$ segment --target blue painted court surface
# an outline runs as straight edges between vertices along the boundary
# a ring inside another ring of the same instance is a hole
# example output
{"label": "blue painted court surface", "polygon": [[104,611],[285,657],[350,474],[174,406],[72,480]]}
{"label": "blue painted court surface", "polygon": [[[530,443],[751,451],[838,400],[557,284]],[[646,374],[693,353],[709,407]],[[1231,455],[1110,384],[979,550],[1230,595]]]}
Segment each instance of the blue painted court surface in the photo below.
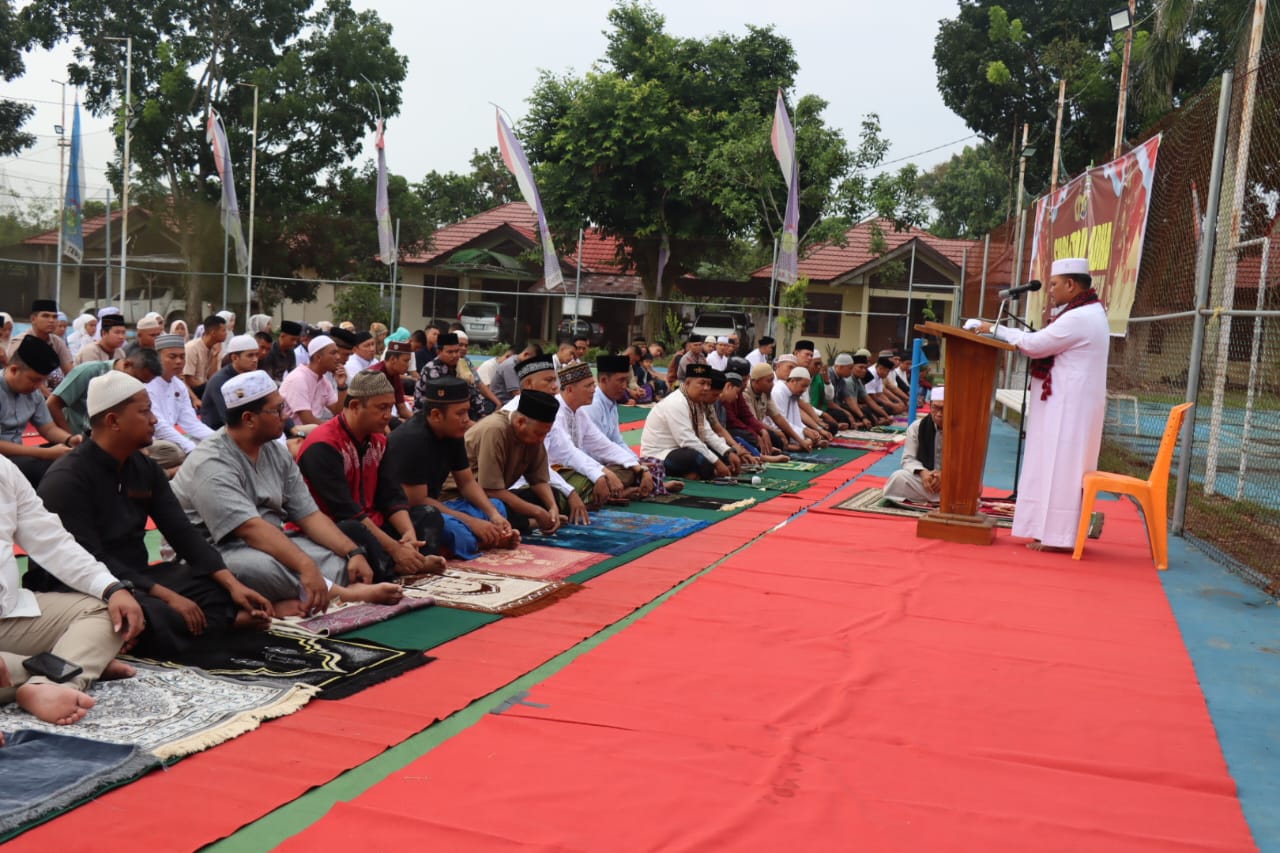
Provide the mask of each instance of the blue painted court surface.
{"label": "blue painted court surface", "polygon": [[[1194,666],[1226,760],[1237,786],[1244,813],[1260,850],[1280,852],[1280,607],[1275,600],[1181,537],[1169,537],[1170,569],[1159,575]],[[1017,432],[998,419],[992,424],[984,482],[992,488],[1012,488]],[[900,451],[868,468],[868,475],[887,477],[901,465]],[[1162,725],[1159,719],[1150,720],[1152,726]]]}

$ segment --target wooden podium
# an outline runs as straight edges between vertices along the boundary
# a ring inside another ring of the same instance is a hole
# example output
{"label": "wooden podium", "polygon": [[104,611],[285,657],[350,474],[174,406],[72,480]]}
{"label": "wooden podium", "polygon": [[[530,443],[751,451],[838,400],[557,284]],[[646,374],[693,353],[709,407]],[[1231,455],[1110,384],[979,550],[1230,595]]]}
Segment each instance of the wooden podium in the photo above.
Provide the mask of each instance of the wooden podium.
{"label": "wooden podium", "polygon": [[917,331],[945,339],[945,398],[943,432],[943,482],[939,509],[930,512],[918,521],[917,537],[973,544],[991,545],[995,538],[995,528],[990,519],[978,513],[991,421],[991,410],[999,356],[1003,352],[1015,349],[1014,345],[952,326],[928,322],[914,327]]}

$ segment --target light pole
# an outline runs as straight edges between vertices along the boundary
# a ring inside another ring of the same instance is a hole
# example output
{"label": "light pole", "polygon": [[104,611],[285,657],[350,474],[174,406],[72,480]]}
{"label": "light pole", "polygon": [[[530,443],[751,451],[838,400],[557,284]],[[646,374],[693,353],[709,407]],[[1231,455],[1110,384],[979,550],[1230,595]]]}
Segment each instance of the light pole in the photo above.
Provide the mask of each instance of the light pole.
{"label": "light pole", "polygon": [[59,214],[57,218],[57,253],[55,271],[55,282],[54,295],[55,301],[61,310],[62,256],[64,248],[64,223],[66,194],[65,179],[65,154],[67,142],[65,134],[66,119],[65,106],[65,93],[66,81],[51,80],[61,86],[61,123],[55,127],[55,132],[58,137],[59,157]]}
{"label": "light pole", "polygon": [[1133,35],[1133,27],[1136,10],[1136,0],[1128,0],[1128,6],[1112,12],[1109,17],[1112,33],[1125,32],[1121,77],[1119,87],[1118,106],[1113,154],[1113,159],[1120,157],[1124,134],[1127,92]]}
{"label": "light pole", "polygon": [[122,310],[125,302],[127,271],[127,252],[130,176],[130,155],[132,112],[131,93],[132,37],[106,37],[108,41],[126,42],[126,75],[124,97],[124,133],[122,183],[122,217],[120,267],[120,288],[119,297]]}
{"label": "light pole", "polygon": [[257,84],[240,82],[236,85],[252,87],[254,94],[252,132],[251,173],[248,245],[248,259],[245,285],[246,291],[246,303],[245,314],[246,318],[252,314],[251,299],[251,284],[254,244],[254,226],[256,187],[256,141],[258,125],[258,110],[259,88]]}

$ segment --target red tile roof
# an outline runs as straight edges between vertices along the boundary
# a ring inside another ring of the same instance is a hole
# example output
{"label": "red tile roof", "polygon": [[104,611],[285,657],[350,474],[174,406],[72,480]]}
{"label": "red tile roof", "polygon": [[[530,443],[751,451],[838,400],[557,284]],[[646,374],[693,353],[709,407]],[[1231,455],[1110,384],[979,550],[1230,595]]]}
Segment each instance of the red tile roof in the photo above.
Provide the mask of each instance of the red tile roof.
{"label": "red tile roof", "polygon": [[[877,256],[871,249],[871,221],[856,224],[846,232],[846,245],[822,244],[809,251],[799,262],[799,273],[812,281],[821,282],[834,280],[875,260]],[[973,248],[981,249],[981,241],[943,239],[917,228],[894,232],[892,221],[879,220],[887,251],[891,251],[916,237],[960,268],[965,249],[970,249],[970,262],[974,259]],[[752,273],[752,279],[769,279],[772,267],[765,266]]]}
{"label": "red tile roof", "polygon": [[[27,238],[22,241],[22,245],[39,246],[56,246],[58,242],[58,230],[56,228]],[[85,219],[83,225],[83,234],[86,239],[104,229],[107,218],[105,214]],[[114,233],[118,234],[117,226],[123,218],[123,211],[118,209],[111,212],[111,219]],[[140,216],[150,218],[150,212],[142,207],[131,206],[130,214],[135,217]]]}
{"label": "red tile roof", "polygon": [[[400,263],[429,265],[443,259],[457,250],[485,236],[505,227],[519,233],[531,247],[537,242],[537,219],[530,207],[521,200],[501,205],[457,223],[446,226],[433,234],[429,251],[405,256]],[[583,242],[582,264],[585,273],[616,274],[624,271],[617,258],[620,241],[615,238],[605,237],[596,229],[587,229]],[[562,264],[571,269],[576,268],[577,255],[576,245],[560,257]]]}

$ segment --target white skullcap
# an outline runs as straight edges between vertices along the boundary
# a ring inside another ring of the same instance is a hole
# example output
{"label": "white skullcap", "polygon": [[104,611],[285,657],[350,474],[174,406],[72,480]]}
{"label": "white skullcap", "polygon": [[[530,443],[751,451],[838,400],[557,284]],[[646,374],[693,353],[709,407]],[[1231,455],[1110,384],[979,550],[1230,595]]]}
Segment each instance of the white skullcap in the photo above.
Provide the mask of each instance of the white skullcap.
{"label": "white skullcap", "polygon": [[155,330],[164,328],[164,320],[162,316],[155,312],[150,312],[142,317],[138,322],[136,328],[139,330]]}
{"label": "white skullcap", "polygon": [[469,337],[464,331],[460,330],[454,333],[460,342],[469,342]]}
{"label": "white skullcap", "polygon": [[717,343],[717,338],[713,335],[707,335],[704,339],[703,343]]}
{"label": "white skullcap", "polygon": [[782,364],[798,364],[798,360],[797,357],[791,354],[784,354],[777,357],[774,362],[775,366]]}
{"label": "white skullcap", "polygon": [[728,336],[719,336],[716,340],[716,344],[729,344],[730,342]]}
{"label": "white skullcap", "polygon": [[1065,258],[1054,261],[1051,267],[1051,275],[1090,275],[1089,263],[1086,258]]}
{"label": "white skullcap", "polygon": [[226,353],[231,354],[255,351],[259,348],[257,340],[251,335],[245,334],[240,334],[232,337],[226,344]]}
{"label": "white skullcap", "polygon": [[265,371],[255,370],[233,376],[224,383],[221,389],[222,396],[227,409],[237,408],[263,398],[275,391],[277,387],[275,383]]}
{"label": "white skullcap", "polygon": [[333,328],[333,322],[326,320],[321,320],[315,324],[322,332],[327,333]]}
{"label": "white skullcap", "polygon": [[312,338],[308,345],[307,350],[309,356],[313,356],[327,346],[334,344],[334,340],[326,335],[319,335]]}
{"label": "white skullcap", "polygon": [[124,372],[113,369],[102,375],[91,380],[88,387],[87,398],[87,413],[90,418],[127,400],[146,388],[139,380]]}
{"label": "white skullcap", "polygon": [[834,362],[834,366],[849,366],[854,364],[853,357],[848,353],[839,353]]}
{"label": "white skullcap", "polygon": [[944,386],[934,386],[930,392],[930,402],[937,402],[944,401]]}
{"label": "white skullcap", "polygon": [[869,349],[861,348],[854,353],[854,356],[861,356],[870,359],[871,355]]}
{"label": "white skullcap", "polygon": [[795,366],[789,375],[788,381],[797,379],[808,380],[812,378],[808,370],[801,366]]}
{"label": "white skullcap", "polygon": [[97,315],[99,320],[111,315],[121,315],[121,311],[118,307],[108,306],[98,310]]}

